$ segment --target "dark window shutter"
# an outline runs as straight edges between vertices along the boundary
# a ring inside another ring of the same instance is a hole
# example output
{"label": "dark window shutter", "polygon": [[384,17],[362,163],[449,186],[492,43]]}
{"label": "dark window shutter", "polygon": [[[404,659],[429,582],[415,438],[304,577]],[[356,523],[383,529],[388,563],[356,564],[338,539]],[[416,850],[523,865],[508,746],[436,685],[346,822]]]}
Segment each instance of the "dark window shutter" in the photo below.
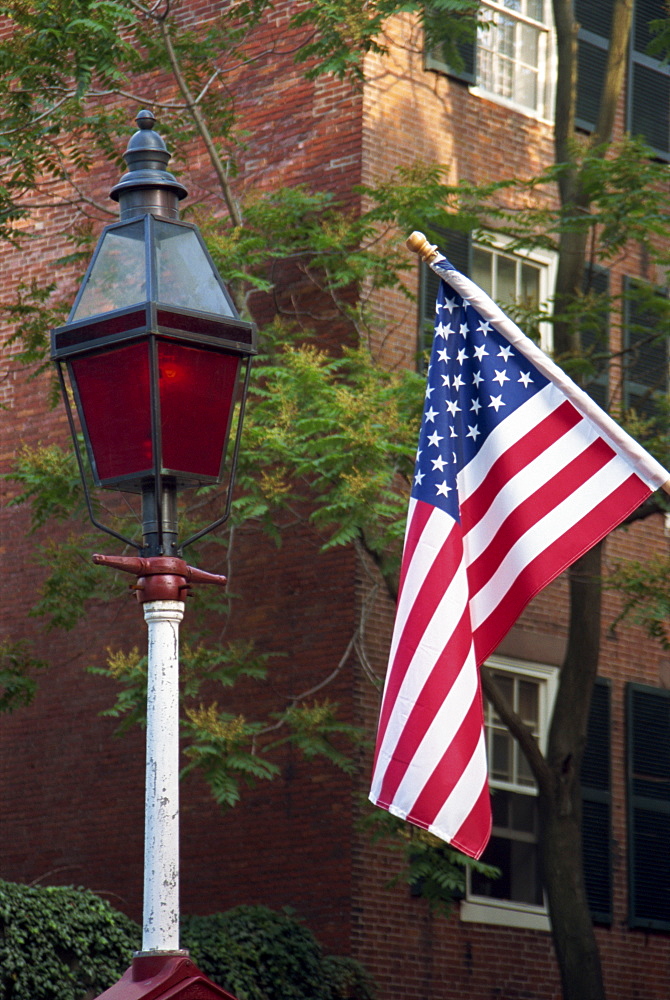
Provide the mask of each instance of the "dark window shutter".
{"label": "dark window shutter", "polygon": [[670,159],[670,66],[647,54],[648,47],[654,37],[649,28],[650,21],[665,19],[667,13],[664,0],[636,0],[634,10],[629,73],[628,115],[627,128],[633,135],[641,136],[661,159]]}
{"label": "dark window shutter", "polygon": [[670,923],[670,691],[630,683],[627,687],[627,764],[628,822],[629,925],[633,927],[668,930]]}
{"label": "dark window shutter", "polygon": [[[420,307],[419,314],[420,322],[418,347],[420,358],[420,368],[426,351],[430,351],[433,338],[436,300],[439,288],[439,278],[429,266],[422,262],[420,266],[420,292],[419,299]],[[471,265],[471,234],[452,230],[442,230],[430,235],[431,240],[435,240],[441,253],[446,256],[455,269],[467,275],[469,274]]]}
{"label": "dark window shutter", "polygon": [[597,122],[608,51],[612,17],[612,0],[575,0],[575,17],[580,27],[578,38],[578,76],[576,110],[576,126],[587,131],[593,131]]}
{"label": "dark window shutter", "polygon": [[[592,358],[593,374],[585,380],[584,388],[599,406],[607,408],[609,400],[609,310],[607,302],[597,309],[594,314],[583,321],[580,329],[582,350]],[[585,294],[591,293],[597,296],[607,296],[609,292],[609,273],[607,269],[596,266],[585,272],[583,288]]]}
{"label": "dark window shutter", "polygon": [[582,851],[585,886],[592,918],[595,922],[609,924],[612,920],[612,867],[611,812],[610,735],[610,686],[607,681],[598,679],[594,686],[588,723],[587,740],[581,771],[582,797]]}
{"label": "dark window shutter", "polygon": [[[641,294],[645,286],[629,278],[624,278],[625,303],[624,308],[625,327],[624,332],[624,345],[625,351],[623,367],[624,376],[623,401],[624,409],[634,409],[641,417],[650,418],[657,414],[656,395],[668,392],[668,339],[657,311],[653,309],[648,299],[642,296],[636,297],[636,287]],[[660,290],[652,293],[662,297]]]}
{"label": "dark window shutter", "polygon": [[[437,41],[431,43],[430,48],[426,48],[424,58],[425,69],[443,73],[463,82],[470,84],[476,84],[476,34],[472,37],[464,37],[459,40],[452,39],[444,44]],[[426,14],[426,21],[437,18],[443,18],[449,16],[443,12],[438,14],[428,8]],[[439,37],[439,19],[434,24],[435,36]],[[458,55],[457,61],[453,57],[454,49]]]}

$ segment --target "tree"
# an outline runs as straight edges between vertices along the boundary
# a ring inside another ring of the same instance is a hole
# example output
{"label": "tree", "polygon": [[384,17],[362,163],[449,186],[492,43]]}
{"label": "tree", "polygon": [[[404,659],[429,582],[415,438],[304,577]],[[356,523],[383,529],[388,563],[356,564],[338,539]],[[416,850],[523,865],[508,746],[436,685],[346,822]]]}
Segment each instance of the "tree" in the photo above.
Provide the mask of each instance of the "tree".
{"label": "tree", "polygon": [[[559,265],[554,300],[554,336],[557,358],[583,378],[594,361],[579,337],[588,322],[597,322],[598,302],[584,295],[584,275],[631,239],[643,239],[654,253],[667,232],[659,207],[666,196],[659,174],[639,146],[612,143],[614,113],[622,89],[624,60],[631,20],[632,0],[616,0],[598,124],[588,139],[575,138],[576,25],[570,0],[554,0],[558,45],[555,166],[525,189],[531,193],[540,184],[557,184],[560,200],[554,213],[529,211],[525,230],[500,208],[495,184],[485,192],[443,185],[439,171],[409,172],[365,193],[373,206],[367,213],[351,214],[308,192],[284,191],[245,205],[237,193],[232,166],[238,138],[232,102],[213,88],[224,68],[232,73],[245,58],[245,48],[269,7],[260,1],[229,8],[211,32],[173,35],[172,11],[144,8],[133,2],[98,5],[59,3],[60,17],[45,34],[23,5],[6,5],[21,28],[22,83],[4,76],[12,135],[21,134],[5,189],[5,218],[10,222],[26,210],[26,197],[47,177],[67,178],[62,137],[73,131],[88,140],[73,166],[80,168],[93,159],[93,148],[110,153],[118,116],[109,94],[126,93],[138,71],[137,51],[148,55],[142,66],[167,75],[175,142],[203,142],[218,181],[221,205],[230,223],[214,222],[211,241],[224,274],[235,283],[240,304],[271,288],[272,269],[293,261],[303,281],[274,303],[283,323],[266,332],[267,353],[261,373],[276,390],[268,394],[260,383],[248,433],[263,458],[263,476],[244,474],[244,492],[237,506],[238,517],[259,519],[269,531],[281,532],[282,519],[308,509],[327,546],[352,543],[371,556],[391,594],[394,590],[413,426],[418,416],[413,377],[385,373],[367,347],[372,318],[358,292],[397,282],[401,263],[393,247],[377,252],[380,231],[389,233],[397,223],[425,228],[460,217],[462,225],[496,225],[509,232],[520,246],[547,240],[558,249]],[[545,756],[485,672],[485,691],[527,755],[540,789],[543,872],[565,996],[594,999],[604,996],[598,954],[581,878],[579,766],[584,746],[590,696],[598,662],[600,631],[601,547],[586,555],[570,572],[570,636]],[[311,5],[295,15],[290,26],[306,32],[297,50],[312,75],[324,71],[361,76],[361,53],[382,50],[385,21],[400,9],[423,15],[423,5],[380,1],[362,6],[340,3]],[[316,299],[337,319],[350,349],[339,357],[299,343],[312,334],[304,322]],[[428,31],[449,25],[446,43],[456,59],[455,43],[474,26],[474,4],[443,1],[432,7],[450,16],[425,19]],[[43,308],[43,290],[32,289],[19,304],[32,359],[41,348],[30,336],[35,311]],[[23,471],[24,498],[44,496],[33,462]],[[369,423],[349,420],[363,400],[375,419]],[[298,341],[286,343],[286,320],[301,327]],[[58,59],[47,61],[38,46],[54,41]],[[227,155],[223,156],[211,135],[224,135]],[[351,463],[351,454],[366,454],[365,469]],[[41,95],[37,107],[27,95]]]}

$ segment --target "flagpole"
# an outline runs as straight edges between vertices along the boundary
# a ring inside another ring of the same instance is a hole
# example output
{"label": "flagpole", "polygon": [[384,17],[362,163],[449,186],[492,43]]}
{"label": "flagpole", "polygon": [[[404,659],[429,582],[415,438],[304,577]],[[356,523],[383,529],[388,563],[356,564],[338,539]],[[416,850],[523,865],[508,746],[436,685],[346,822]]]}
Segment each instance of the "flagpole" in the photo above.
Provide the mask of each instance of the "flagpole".
{"label": "flagpole", "polygon": [[[406,240],[406,245],[410,250],[418,255],[426,264],[430,265],[446,258],[438,250],[436,245],[430,244],[425,234],[414,230]],[[670,495],[670,479],[668,479],[660,487],[666,494]]]}

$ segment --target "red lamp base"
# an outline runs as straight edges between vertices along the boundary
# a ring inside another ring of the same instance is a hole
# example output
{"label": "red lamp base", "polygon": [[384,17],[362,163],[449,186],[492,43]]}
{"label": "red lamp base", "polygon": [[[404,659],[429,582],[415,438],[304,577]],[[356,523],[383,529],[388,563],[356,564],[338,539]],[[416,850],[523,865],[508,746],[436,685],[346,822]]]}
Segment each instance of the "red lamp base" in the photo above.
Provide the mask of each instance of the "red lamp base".
{"label": "red lamp base", "polygon": [[236,1000],[233,996],[209,980],[194,964],[186,954],[172,953],[159,954],[149,953],[140,953],[134,957],[132,965],[119,981],[99,996],[96,1000],[218,1000]]}

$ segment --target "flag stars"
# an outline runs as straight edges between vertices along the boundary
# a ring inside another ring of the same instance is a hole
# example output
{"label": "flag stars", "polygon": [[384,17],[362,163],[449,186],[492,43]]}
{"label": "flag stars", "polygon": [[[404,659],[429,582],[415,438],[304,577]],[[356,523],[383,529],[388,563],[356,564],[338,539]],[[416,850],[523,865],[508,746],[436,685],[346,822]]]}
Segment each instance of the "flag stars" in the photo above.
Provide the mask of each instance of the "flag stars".
{"label": "flag stars", "polygon": [[509,381],[509,378],[504,370],[495,370],[495,373],[491,381],[499,382],[498,383],[501,387],[505,382]]}
{"label": "flag stars", "polygon": [[462,411],[455,400],[448,400],[446,403],[446,407],[449,412],[451,416],[455,416],[456,413]]}
{"label": "flag stars", "polygon": [[461,323],[459,329],[459,334],[465,338],[468,336],[469,330],[467,323]]}
{"label": "flag stars", "polygon": [[428,443],[430,446],[434,446],[439,448],[439,441],[443,440],[443,436],[439,435],[435,430],[428,438]]}
{"label": "flag stars", "polygon": [[422,471],[417,471],[415,475],[414,480],[415,485],[420,486],[422,485],[423,478],[425,478],[425,473],[421,472]]}
{"label": "flag stars", "polygon": [[478,414],[481,408],[481,404],[478,398],[473,398],[471,402],[470,410]]}
{"label": "flag stars", "polygon": [[468,430],[466,434],[466,438],[472,438],[475,442],[477,438],[482,433],[476,425],[468,425]]}
{"label": "flag stars", "polygon": [[532,384],[532,379],[529,372],[522,372],[519,377],[518,382],[523,384],[524,388],[527,388],[529,384]]}
{"label": "flag stars", "polygon": [[463,377],[459,374],[454,377],[452,384],[452,388],[456,390],[460,389],[465,383]]}
{"label": "flag stars", "polygon": [[501,406],[506,406],[502,399],[502,395],[497,396],[491,396],[490,399],[489,408],[494,408],[497,413]]}
{"label": "flag stars", "polygon": [[473,384],[478,388],[481,383],[484,379],[480,371],[478,371],[473,373]]}
{"label": "flag stars", "polygon": [[505,362],[509,361],[510,356],[513,352],[512,348],[508,346],[501,346],[497,356],[503,358]]}
{"label": "flag stars", "polygon": [[446,463],[443,457],[440,454],[437,459],[432,460],[433,471],[438,470],[442,473],[446,464]]}
{"label": "flag stars", "polygon": [[474,354],[479,362],[482,362],[483,357],[488,356],[488,352],[484,344],[474,347]]}
{"label": "flag stars", "polygon": [[437,360],[446,364],[450,360],[450,356],[447,353],[446,347],[441,349],[437,351]]}
{"label": "flag stars", "polygon": [[435,422],[435,418],[438,414],[438,410],[433,410],[432,405],[431,405],[430,409],[425,412],[425,420],[433,423]]}
{"label": "flag stars", "polygon": [[457,300],[455,299],[446,299],[441,306],[442,310],[446,309],[450,314],[456,308],[457,304]]}
{"label": "flag stars", "polygon": [[481,333],[483,336],[487,336],[491,329],[491,325],[489,321],[482,320],[477,328],[477,332]]}
{"label": "flag stars", "polygon": [[458,354],[456,359],[459,364],[462,365],[464,361],[468,359],[468,355],[466,353],[465,348],[458,350]]}
{"label": "flag stars", "polygon": [[445,479],[441,484],[436,484],[437,495],[440,496],[448,497],[448,494],[452,491],[453,487],[449,487]]}

